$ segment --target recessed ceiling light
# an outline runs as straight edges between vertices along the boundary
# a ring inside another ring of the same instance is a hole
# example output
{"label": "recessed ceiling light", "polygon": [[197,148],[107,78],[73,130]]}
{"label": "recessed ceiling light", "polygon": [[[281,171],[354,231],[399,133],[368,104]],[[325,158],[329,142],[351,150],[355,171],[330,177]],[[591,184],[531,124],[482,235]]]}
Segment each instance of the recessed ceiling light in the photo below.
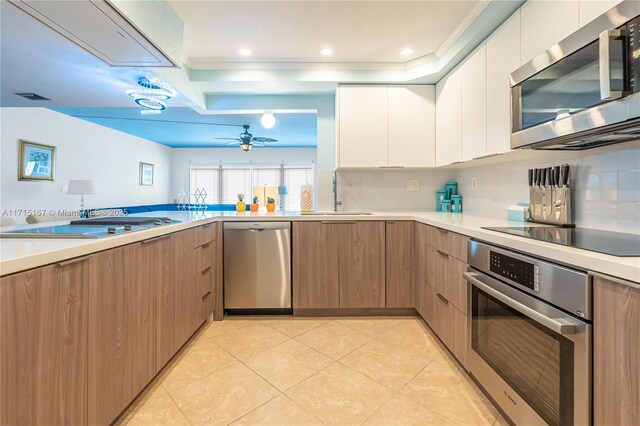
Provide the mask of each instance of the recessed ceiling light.
{"label": "recessed ceiling light", "polygon": [[238,50],[238,53],[243,56],[250,56],[252,53],[253,52],[249,49],[245,48],[242,48]]}
{"label": "recessed ceiling light", "polygon": [[400,54],[404,56],[408,56],[414,53],[414,50],[410,48],[405,48],[401,50]]}
{"label": "recessed ceiling light", "polygon": [[333,54],[333,50],[329,48],[324,48],[319,52],[324,56],[329,56]]}

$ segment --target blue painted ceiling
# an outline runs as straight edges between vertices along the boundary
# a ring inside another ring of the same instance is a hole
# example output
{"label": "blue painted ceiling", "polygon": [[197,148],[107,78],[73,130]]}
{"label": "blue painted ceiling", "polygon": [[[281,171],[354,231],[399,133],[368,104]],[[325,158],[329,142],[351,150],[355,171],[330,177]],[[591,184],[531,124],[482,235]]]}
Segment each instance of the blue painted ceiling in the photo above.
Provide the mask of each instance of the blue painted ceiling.
{"label": "blue painted ceiling", "polygon": [[53,110],[123,132],[175,148],[200,147],[228,148],[231,141],[217,140],[215,138],[235,138],[245,130],[241,126],[245,124],[251,125],[249,131],[255,137],[269,137],[280,141],[261,148],[282,148],[317,147],[317,113],[275,113],[276,125],[271,129],[266,129],[260,124],[261,114],[228,114],[202,115],[187,107],[171,107],[159,115],[140,115],[140,107],[80,108],[61,108],[53,108]]}

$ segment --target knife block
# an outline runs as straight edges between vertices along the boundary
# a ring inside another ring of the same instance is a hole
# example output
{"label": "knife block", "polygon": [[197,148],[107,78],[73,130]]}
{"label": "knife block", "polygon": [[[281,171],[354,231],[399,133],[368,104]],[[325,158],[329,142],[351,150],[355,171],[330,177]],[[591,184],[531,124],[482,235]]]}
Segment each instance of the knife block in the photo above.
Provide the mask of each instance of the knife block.
{"label": "knife block", "polygon": [[541,223],[563,227],[575,227],[572,218],[572,193],[570,185],[566,185],[561,187],[547,185],[540,187],[534,187],[530,189],[530,205],[531,213],[529,222]]}

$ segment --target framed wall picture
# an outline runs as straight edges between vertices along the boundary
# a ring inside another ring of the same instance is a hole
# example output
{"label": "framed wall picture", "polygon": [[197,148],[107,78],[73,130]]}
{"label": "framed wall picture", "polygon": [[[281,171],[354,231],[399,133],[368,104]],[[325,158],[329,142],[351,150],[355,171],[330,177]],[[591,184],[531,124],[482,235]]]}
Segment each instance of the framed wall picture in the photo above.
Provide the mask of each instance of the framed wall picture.
{"label": "framed wall picture", "polygon": [[140,162],[140,167],[139,171],[140,177],[140,186],[152,186],[154,182],[154,165],[149,163]]}
{"label": "framed wall picture", "polygon": [[18,179],[24,181],[53,181],[55,170],[55,159],[56,147],[23,140],[19,140],[19,162]]}

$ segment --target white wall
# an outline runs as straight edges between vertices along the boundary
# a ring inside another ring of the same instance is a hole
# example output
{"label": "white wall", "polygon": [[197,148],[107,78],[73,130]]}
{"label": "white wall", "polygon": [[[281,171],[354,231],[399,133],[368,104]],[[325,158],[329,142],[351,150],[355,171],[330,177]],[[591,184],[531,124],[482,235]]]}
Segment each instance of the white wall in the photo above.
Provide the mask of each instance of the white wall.
{"label": "white wall", "polygon": [[[454,171],[459,190],[463,195],[463,211],[471,214],[505,219],[508,205],[529,201],[527,174],[528,168],[541,168],[567,163],[571,165],[571,176],[573,194],[574,220],[577,226],[640,234],[640,140],[584,151],[572,152],[522,151],[476,165],[472,164]],[[477,190],[472,190],[471,181],[473,177],[477,177]]]}
{"label": "white wall", "polygon": [[[61,186],[67,184],[72,179],[90,179],[96,182],[97,194],[85,197],[87,208],[165,203],[170,201],[170,166],[171,148],[43,108],[0,108],[0,148],[0,206],[1,210],[12,209],[79,209],[79,196],[71,196],[61,192]],[[18,159],[19,139],[56,146],[55,181],[32,182],[28,181],[18,181]],[[139,161],[155,164],[155,183],[150,187],[139,186]],[[17,217],[17,223],[24,223],[24,217]]]}
{"label": "white wall", "polygon": [[[431,211],[435,210],[435,191],[444,187],[444,183],[456,176],[453,170],[432,169],[419,170],[342,170],[338,172],[338,200],[342,201],[342,205],[337,209],[345,211]],[[419,180],[419,192],[407,192],[406,187],[406,180]],[[331,200],[329,209],[333,209],[333,200]]]}
{"label": "white wall", "polygon": [[247,152],[242,151],[238,146],[234,148],[173,148],[171,155],[171,185],[170,200],[176,198],[180,189],[189,190],[189,173],[190,163],[197,164],[237,163],[263,163],[278,164],[284,161],[288,163],[317,163],[317,148],[281,148],[261,149],[257,148]]}

